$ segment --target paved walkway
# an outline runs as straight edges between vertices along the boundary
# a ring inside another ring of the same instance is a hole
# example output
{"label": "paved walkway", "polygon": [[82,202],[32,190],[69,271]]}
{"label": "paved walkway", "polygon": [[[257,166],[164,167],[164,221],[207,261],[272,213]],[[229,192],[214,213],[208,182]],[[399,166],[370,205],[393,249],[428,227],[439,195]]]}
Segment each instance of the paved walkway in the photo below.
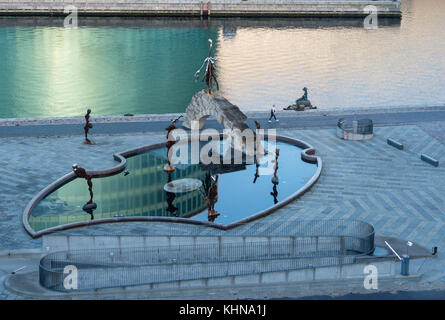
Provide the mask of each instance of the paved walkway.
{"label": "paved walkway", "polygon": [[[335,129],[300,129],[278,128],[278,133],[304,140],[315,146],[318,155],[322,157],[324,166],[321,178],[311,190],[298,200],[253,224],[262,229],[274,233],[287,228],[292,228],[292,223],[297,219],[329,218],[334,219],[359,219],[372,223],[378,234],[408,239],[426,247],[439,246],[439,256],[426,262],[423,267],[424,275],[422,283],[445,283],[445,257],[441,250],[445,245],[445,207],[443,203],[443,195],[445,191],[445,168],[442,164],[437,168],[419,160],[419,153],[427,153],[443,163],[445,159],[445,123],[432,121],[419,124],[377,127],[373,139],[363,142],[344,141],[335,137]],[[32,196],[55,179],[70,171],[72,163],[76,163],[88,169],[106,168],[113,164],[112,153],[164,140],[165,132],[152,132],[148,134],[108,135],[93,136],[97,144],[93,146],[83,145],[81,136],[23,137],[10,137],[0,138],[0,195],[0,251],[40,247],[41,239],[32,240],[26,233],[21,224],[21,216],[23,209]],[[153,230],[154,225],[149,223],[120,223],[89,227],[66,231],[72,234],[144,234]],[[400,151],[387,145],[386,140],[389,136],[405,144],[406,150]],[[180,226],[184,232],[195,232],[198,226]],[[208,228],[199,230],[204,233],[209,232]]]}

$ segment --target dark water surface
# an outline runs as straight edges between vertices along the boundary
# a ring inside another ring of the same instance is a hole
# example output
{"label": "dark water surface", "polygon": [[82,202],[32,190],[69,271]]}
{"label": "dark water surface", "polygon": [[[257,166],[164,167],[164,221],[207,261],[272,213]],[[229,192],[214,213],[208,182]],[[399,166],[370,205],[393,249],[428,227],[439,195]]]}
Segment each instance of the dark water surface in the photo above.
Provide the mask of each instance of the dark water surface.
{"label": "dark water surface", "polygon": [[379,107],[433,105],[443,105],[445,101],[445,0],[402,0],[403,19],[381,20],[378,30],[364,30],[362,19],[212,19],[208,20],[166,19],[79,18],[79,29],[64,29],[62,18],[0,18],[0,117],[39,117],[84,115],[86,107],[91,107],[95,115],[183,112],[194,93],[204,86],[194,81],[193,74],[200,66],[208,50],[207,38],[214,39],[218,76],[222,93],[243,110],[264,110],[274,103],[281,107],[286,106],[302,94],[301,87],[309,87],[309,97],[315,105],[324,110],[340,107]]}
{"label": "dark water surface", "polygon": [[[173,201],[169,203],[169,195],[164,189],[164,185],[170,181],[168,175],[163,168],[167,162],[165,147],[140,154],[127,159],[127,169],[129,174],[122,173],[108,177],[93,179],[93,200],[98,206],[93,212],[95,220],[106,218],[144,216],[189,218],[201,221],[208,221],[207,203],[202,190],[174,194]],[[214,222],[221,224],[228,224],[253,215],[272,206],[290,196],[308,182],[315,173],[317,165],[301,161],[301,148],[277,140],[276,147],[280,149],[278,175],[279,183],[275,185],[272,181],[273,174],[266,174],[255,177],[257,166],[253,164],[226,165],[225,167],[196,165],[177,165],[175,170],[171,175],[171,181],[180,180],[185,178],[198,179],[205,182],[207,173],[218,177],[218,191],[215,209],[220,214]],[[31,227],[36,231],[64,224],[90,220],[91,216],[82,209],[90,197],[86,180],[78,178],[56,190],[39,202],[33,210],[29,220]],[[259,168],[264,168],[268,163],[262,163]],[[170,211],[170,205],[178,209]]]}

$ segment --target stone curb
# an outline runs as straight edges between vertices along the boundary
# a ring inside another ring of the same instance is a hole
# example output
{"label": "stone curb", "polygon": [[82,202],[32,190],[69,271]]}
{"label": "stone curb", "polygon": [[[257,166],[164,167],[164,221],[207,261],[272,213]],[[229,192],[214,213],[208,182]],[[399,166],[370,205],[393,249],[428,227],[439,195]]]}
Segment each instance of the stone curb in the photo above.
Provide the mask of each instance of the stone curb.
{"label": "stone curb", "polygon": [[37,248],[33,249],[22,249],[8,250],[4,250],[0,251],[0,259],[5,258],[17,258],[22,257],[31,258],[35,257],[38,258],[44,253],[41,248]]}
{"label": "stone curb", "polygon": [[[286,118],[310,116],[328,116],[358,114],[396,113],[407,112],[417,112],[422,111],[426,112],[437,111],[445,111],[445,105],[441,106],[405,107],[379,108],[343,108],[324,110],[317,109],[301,111],[291,111],[277,110],[277,116]],[[180,116],[185,116],[185,113],[172,113],[168,114],[141,114],[130,116],[113,115],[105,116],[97,116],[91,115],[91,123],[111,123],[134,122],[146,122],[169,121]],[[77,117],[61,117],[39,118],[8,118],[0,119],[0,126],[21,126],[44,125],[84,124],[85,121],[82,115]],[[270,114],[269,111],[248,111],[244,113],[250,118],[268,118]]]}

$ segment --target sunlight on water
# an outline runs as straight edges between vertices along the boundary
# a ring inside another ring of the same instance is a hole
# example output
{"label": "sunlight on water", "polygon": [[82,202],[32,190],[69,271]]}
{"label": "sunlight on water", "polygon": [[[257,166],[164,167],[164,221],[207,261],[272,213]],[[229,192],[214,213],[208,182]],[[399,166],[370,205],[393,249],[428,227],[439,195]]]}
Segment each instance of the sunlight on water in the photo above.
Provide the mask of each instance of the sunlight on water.
{"label": "sunlight on water", "polygon": [[184,112],[193,94],[204,86],[192,78],[208,51],[207,38],[214,40],[218,76],[222,93],[243,110],[264,110],[274,103],[283,108],[302,95],[301,87],[309,87],[309,97],[313,104],[324,110],[340,107],[370,107],[443,105],[445,101],[445,39],[442,34],[445,29],[445,0],[404,0],[402,21],[382,21],[379,30],[367,30],[362,27],[362,21],[331,19],[327,20],[277,19],[258,20],[242,19],[200,21],[196,20],[123,19],[111,18],[80,18],[81,27],[73,30],[61,28],[62,22],[59,18],[0,18],[0,117],[83,116],[87,107],[92,107],[94,115]]}

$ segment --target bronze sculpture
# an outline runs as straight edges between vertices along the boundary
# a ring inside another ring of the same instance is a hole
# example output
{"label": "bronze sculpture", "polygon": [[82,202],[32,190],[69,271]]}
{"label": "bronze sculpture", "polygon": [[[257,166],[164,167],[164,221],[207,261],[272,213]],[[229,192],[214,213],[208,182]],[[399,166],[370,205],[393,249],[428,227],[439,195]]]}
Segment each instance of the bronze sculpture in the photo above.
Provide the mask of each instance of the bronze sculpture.
{"label": "bronze sculpture", "polygon": [[286,108],[283,109],[285,110],[291,110],[302,111],[306,109],[317,109],[317,107],[313,106],[308,98],[308,90],[305,86],[302,90],[304,91],[304,94],[300,98],[295,101],[295,104],[291,105],[290,105]]}
{"label": "bronze sculpture", "polygon": [[77,163],[72,165],[73,171],[77,177],[82,178],[84,178],[87,182],[88,188],[90,195],[90,200],[83,206],[83,210],[91,215],[91,220],[95,219],[94,218],[93,212],[97,207],[96,203],[93,202],[93,190],[92,177],[88,174],[84,168],[78,167]]}
{"label": "bronze sculpture", "polygon": [[212,95],[212,88],[213,82],[215,82],[217,90],[219,90],[219,86],[215,73],[215,65],[216,59],[212,57],[211,56],[211,52],[213,44],[213,41],[210,39],[208,39],[210,45],[208,57],[205,59],[202,65],[195,74],[195,79],[197,79],[204,66],[205,66],[205,72],[203,76],[201,81],[204,82],[204,79],[208,88],[207,90],[210,95]]}
{"label": "bronze sculpture", "polygon": [[85,117],[85,122],[86,122],[84,127],[85,139],[84,143],[87,144],[91,145],[93,143],[88,139],[88,135],[89,129],[93,127],[89,120],[90,118],[91,109],[88,109],[86,114]]}
{"label": "bronze sculpture", "polygon": [[308,90],[305,86],[302,90],[304,91],[304,93],[302,97],[296,100],[296,104],[299,105],[299,103],[306,101],[308,101]]}
{"label": "bronze sculpture", "polygon": [[84,168],[78,167],[77,163],[72,165],[73,170],[77,177],[86,179],[87,182],[90,195],[90,200],[86,203],[91,203],[93,202],[92,177],[88,174]]}
{"label": "bronze sculpture", "polygon": [[166,166],[165,164],[164,171],[169,172],[171,172],[175,170],[174,166],[171,165],[171,161],[170,148],[177,142],[171,136],[172,130],[173,132],[176,128],[175,123],[183,116],[181,115],[176,119],[172,120],[170,124],[165,130],[167,130],[167,134],[166,137],[167,141],[166,145],[167,151],[167,158],[168,162]]}

